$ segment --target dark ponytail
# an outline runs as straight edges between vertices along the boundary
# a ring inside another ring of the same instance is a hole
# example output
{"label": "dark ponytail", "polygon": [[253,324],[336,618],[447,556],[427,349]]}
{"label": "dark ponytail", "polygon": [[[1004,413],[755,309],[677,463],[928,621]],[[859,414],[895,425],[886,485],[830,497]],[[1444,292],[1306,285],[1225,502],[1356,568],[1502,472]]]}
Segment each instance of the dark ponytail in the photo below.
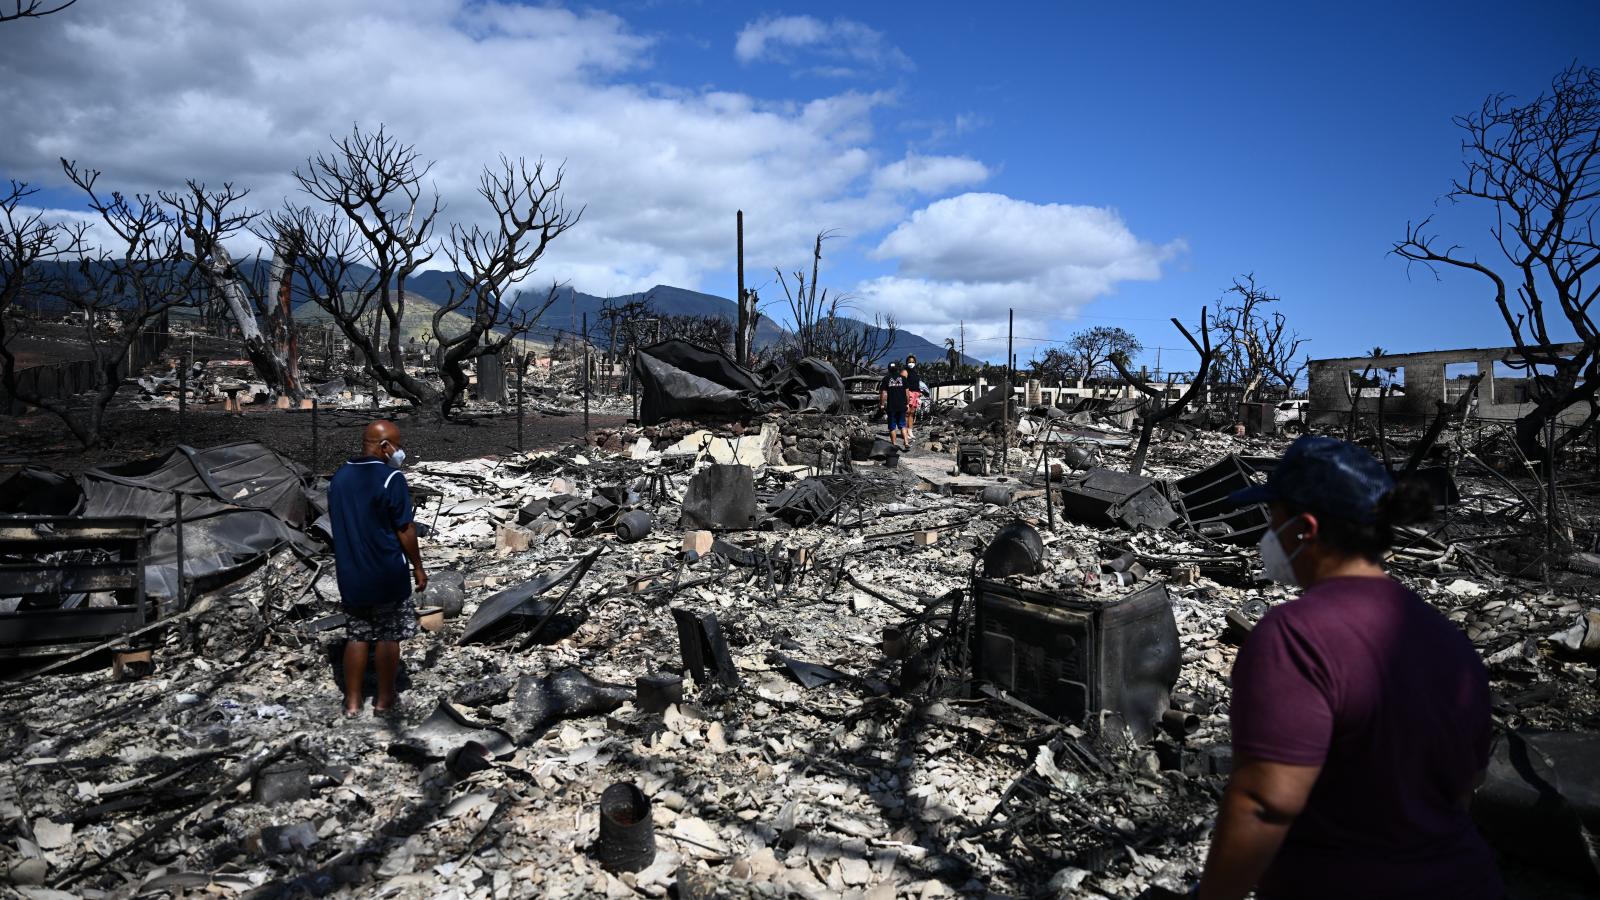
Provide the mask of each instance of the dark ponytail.
{"label": "dark ponytail", "polygon": [[1377,502],[1375,519],[1368,524],[1329,518],[1319,518],[1321,540],[1340,552],[1364,557],[1376,561],[1394,545],[1395,528],[1427,521],[1434,514],[1432,493],[1426,483],[1417,478],[1402,478]]}

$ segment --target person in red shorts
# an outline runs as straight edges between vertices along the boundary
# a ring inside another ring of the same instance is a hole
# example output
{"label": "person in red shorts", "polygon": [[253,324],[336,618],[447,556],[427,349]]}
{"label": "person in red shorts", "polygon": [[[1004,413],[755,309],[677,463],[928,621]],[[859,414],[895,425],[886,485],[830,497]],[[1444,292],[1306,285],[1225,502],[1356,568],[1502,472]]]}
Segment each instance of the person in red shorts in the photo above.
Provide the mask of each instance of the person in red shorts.
{"label": "person in red shorts", "polygon": [[907,442],[911,440],[917,412],[920,408],[923,395],[927,392],[927,386],[920,378],[915,355],[908,355],[905,367],[907,394],[907,413],[905,435]]}
{"label": "person in red shorts", "polygon": [[1262,900],[1447,897],[1456,900],[1495,900],[1505,895],[1494,857],[1469,818],[1469,803],[1487,768],[1491,738],[1491,714],[1486,669],[1474,648],[1455,625],[1384,571],[1380,561],[1393,542],[1395,526],[1423,520],[1431,513],[1427,489],[1413,480],[1396,484],[1382,464],[1361,447],[1327,437],[1305,436],[1293,443],[1265,483],[1235,493],[1235,504],[1268,503],[1272,520],[1259,545],[1266,576],[1304,590],[1300,596],[1267,612],[1241,648],[1232,672],[1231,724],[1235,765],[1221,804],[1203,877],[1195,894],[1205,900],[1236,900],[1254,890]]}

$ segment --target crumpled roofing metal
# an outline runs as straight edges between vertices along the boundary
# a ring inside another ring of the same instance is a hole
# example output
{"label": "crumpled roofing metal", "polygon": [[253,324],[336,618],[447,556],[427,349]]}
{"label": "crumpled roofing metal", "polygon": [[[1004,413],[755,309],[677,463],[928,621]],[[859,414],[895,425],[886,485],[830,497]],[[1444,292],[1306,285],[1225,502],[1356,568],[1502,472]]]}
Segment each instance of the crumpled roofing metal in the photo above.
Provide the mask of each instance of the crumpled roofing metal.
{"label": "crumpled roofing metal", "polygon": [[668,419],[711,415],[741,418],[777,404],[796,410],[815,409],[825,413],[843,412],[849,395],[836,369],[825,360],[811,356],[799,359],[765,379],[740,366],[724,354],[676,338],[638,349],[634,368],[641,384],[640,424],[652,424]]}
{"label": "crumpled roofing metal", "polygon": [[73,481],[42,479],[37,472],[26,472],[0,485],[0,512],[30,515],[46,512],[41,507],[67,508],[69,514],[87,517],[136,517],[157,523],[145,569],[146,593],[157,597],[175,597],[177,574],[174,494],[183,494],[185,573],[191,582],[218,584],[227,582],[275,550],[291,544],[311,552],[316,546],[302,530],[314,508],[308,494],[310,478],[301,466],[259,443],[240,442],[201,450],[181,445],[163,456],[124,465],[86,470]]}

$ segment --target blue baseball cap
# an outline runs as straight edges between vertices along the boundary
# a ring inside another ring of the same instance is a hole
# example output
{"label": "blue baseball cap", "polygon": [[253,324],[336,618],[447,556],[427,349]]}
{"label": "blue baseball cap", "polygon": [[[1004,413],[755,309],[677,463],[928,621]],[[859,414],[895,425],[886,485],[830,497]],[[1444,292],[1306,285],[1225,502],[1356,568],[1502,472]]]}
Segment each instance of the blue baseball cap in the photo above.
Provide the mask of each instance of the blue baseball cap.
{"label": "blue baseball cap", "polygon": [[1321,513],[1347,521],[1369,523],[1375,520],[1378,502],[1394,487],[1393,478],[1380,461],[1364,448],[1330,437],[1307,435],[1299,438],[1292,443],[1266,481],[1232,493],[1228,499],[1236,506],[1281,501],[1294,508]]}

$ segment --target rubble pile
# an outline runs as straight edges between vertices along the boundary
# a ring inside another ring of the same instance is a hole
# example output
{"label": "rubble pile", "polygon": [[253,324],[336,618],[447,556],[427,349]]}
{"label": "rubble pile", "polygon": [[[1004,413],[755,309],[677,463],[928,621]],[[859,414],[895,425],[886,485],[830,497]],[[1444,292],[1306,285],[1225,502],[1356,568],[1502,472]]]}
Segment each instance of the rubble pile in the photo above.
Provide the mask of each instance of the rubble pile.
{"label": "rubble pile", "polygon": [[[343,718],[339,692],[343,619],[330,555],[289,541],[242,577],[204,593],[161,634],[146,674],[70,666],[0,686],[9,767],[0,776],[0,878],[28,896],[170,896],[745,897],[1134,896],[1153,886],[1180,890],[1200,872],[1218,795],[1230,770],[1227,678],[1239,640],[1286,590],[1260,582],[1253,534],[1240,524],[1212,530],[1197,472],[1253,479],[1283,443],[1194,430],[1159,440],[1135,493],[1167,503],[1175,518],[1159,528],[1082,515],[1070,502],[1093,472],[1125,473],[1130,441],[1098,420],[1036,423],[1006,472],[962,473],[956,449],[989,433],[941,422],[906,459],[873,450],[874,428],[857,416],[790,411],[735,425],[677,419],[592,434],[589,444],[504,458],[424,463],[407,470],[432,582],[420,601],[426,630],[405,645],[400,714]],[[1528,527],[1507,485],[1461,471],[1460,502],[1393,559],[1394,573],[1463,627],[1489,663],[1501,726],[1571,732],[1600,731],[1595,687],[1600,631],[1592,570],[1506,574],[1490,562],[1494,533]],[[311,522],[319,486],[303,478]]]}

